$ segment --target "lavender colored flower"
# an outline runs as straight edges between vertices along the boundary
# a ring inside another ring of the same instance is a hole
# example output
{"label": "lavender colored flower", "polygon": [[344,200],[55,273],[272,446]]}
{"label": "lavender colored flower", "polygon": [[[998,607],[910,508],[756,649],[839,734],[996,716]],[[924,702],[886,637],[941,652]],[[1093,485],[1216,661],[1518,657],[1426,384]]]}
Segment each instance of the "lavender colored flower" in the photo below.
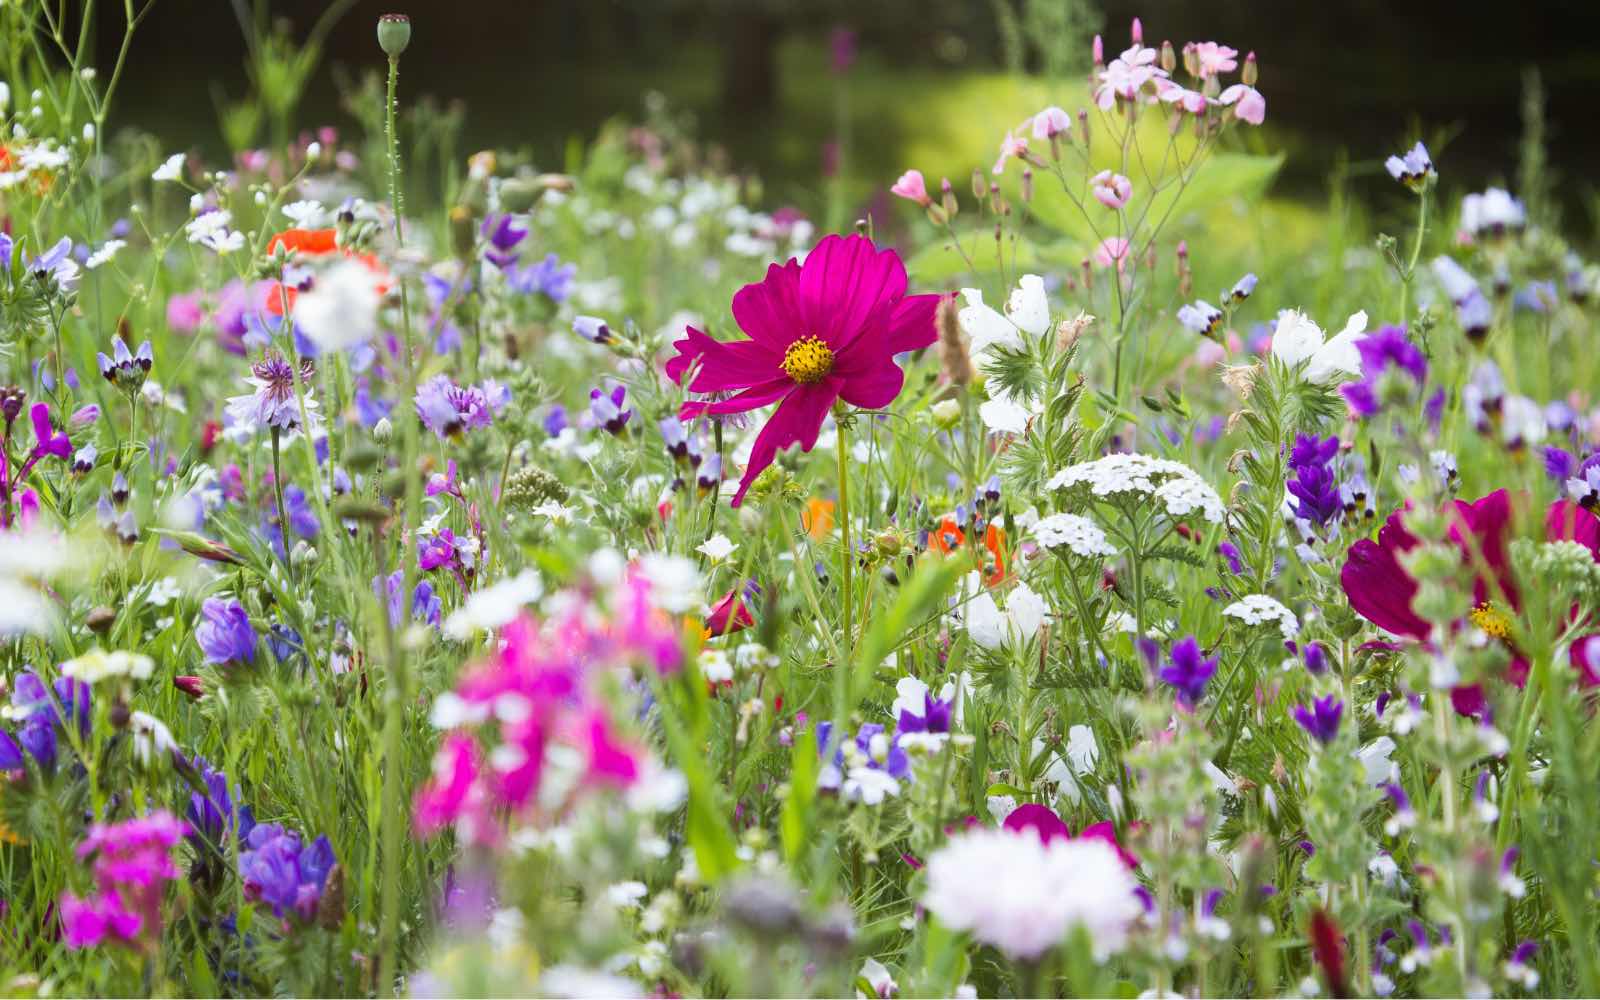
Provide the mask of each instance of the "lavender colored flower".
{"label": "lavender colored flower", "polygon": [[1242,303],[1253,293],[1258,283],[1258,277],[1253,273],[1245,273],[1224,296],[1228,301],[1234,304]]}
{"label": "lavender colored flower", "polygon": [[1544,465],[1547,476],[1557,483],[1564,483],[1571,478],[1576,465],[1576,459],[1571,453],[1557,446],[1544,446],[1543,451]]}
{"label": "lavender colored flower", "polygon": [[418,538],[418,554],[419,568],[424,571],[430,571],[450,563],[456,558],[456,544],[458,540],[447,526],[434,535]]}
{"label": "lavender colored flower", "polygon": [[1187,329],[1203,336],[1212,336],[1220,325],[1223,318],[1223,312],[1201,299],[1193,303],[1181,306],[1177,312],[1177,320]]}
{"label": "lavender colored flower", "polygon": [[514,216],[508,213],[490,214],[483,222],[481,230],[488,243],[484,256],[503,271],[515,264],[519,256],[515,249],[528,234],[528,229],[518,224]]}
{"label": "lavender colored flower", "polygon": [[113,354],[109,357],[103,353],[97,353],[99,369],[105,379],[124,392],[135,392],[142,386],[153,365],[152,343],[147,339],[140,345],[137,354],[131,353],[123,339],[118,336],[113,338]]}
{"label": "lavender colored flower", "polygon": [[1327,656],[1321,644],[1316,642],[1310,642],[1305,645],[1302,655],[1308,672],[1318,677],[1327,671]]}
{"label": "lavender colored flower", "polygon": [[423,424],[441,439],[457,435],[467,430],[488,427],[510,399],[508,390],[489,379],[480,386],[458,386],[446,375],[441,374],[418,386],[414,401],[415,409]]}
{"label": "lavender colored flower", "polygon": [[542,427],[549,436],[553,438],[557,436],[568,427],[569,422],[566,407],[558,403],[551,406],[542,423]]}
{"label": "lavender colored flower", "polygon": [[1295,477],[1286,484],[1289,494],[1296,498],[1295,516],[1319,526],[1325,526],[1343,511],[1338,485],[1335,480],[1331,464],[1338,451],[1339,443],[1337,436],[1321,439],[1314,435],[1298,435],[1289,460]]}
{"label": "lavender colored flower", "polygon": [[1242,575],[1244,571],[1244,565],[1241,551],[1230,541],[1224,540],[1217,545],[1217,551],[1227,565],[1230,572],[1236,575]]}
{"label": "lavender colored flower", "polygon": [[572,325],[573,331],[584,339],[597,344],[607,344],[611,339],[611,331],[606,321],[598,317],[586,315],[580,315],[574,318]]}
{"label": "lavender colored flower", "polygon": [[902,708],[897,721],[897,732],[902,733],[917,732],[946,733],[950,731],[953,701],[944,701],[934,696],[932,691],[924,692],[924,704],[920,715],[913,714],[910,709]]}
{"label": "lavender colored flower", "polygon": [[1430,178],[1434,176],[1434,168],[1427,150],[1422,142],[1418,141],[1413,147],[1402,155],[1390,155],[1385,162],[1385,168],[1393,178],[1415,191],[1420,192]]}
{"label": "lavender colored flower", "polygon": [[1296,706],[1293,712],[1294,718],[1311,736],[1324,745],[1330,744],[1337,736],[1344,706],[1336,696],[1331,695],[1326,697],[1313,699],[1312,707]]}
{"label": "lavender colored flower", "polygon": [[[203,757],[195,756],[189,764],[199,772],[200,783],[205,791],[191,791],[189,806],[185,814],[191,828],[189,836],[191,840],[203,840],[220,849],[227,833],[244,819],[244,815],[236,815],[234,802],[229,790],[226,774],[212,767]],[[246,808],[242,813],[249,814]]]}
{"label": "lavender colored flower", "polygon": [[550,253],[542,261],[506,271],[507,283],[512,290],[524,295],[541,294],[556,304],[563,303],[570,295],[577,271],[576,264],[563,264],[555,253]]}
{"label": "lavender colored flower", "polygon": [[209,664],[254,664],[258,637],[243,606],[237,601],[212,597],[204,600],[201,610],[203,621],[195,630],[195,637]]}
{"label": "lavender colored flower", "polygon": [[313,918],[336,860],[331,844],[325,836],[320,836],[308,846],[302,847],[299,834],[287,832],[280,824],[257,824],[245,839],[248,847],[239,854],[239,873],[246,899],[268,903],[275,915],[282,918],[292,913],[305,921]]}
{"label": "lavender colored flower", "polygon": [[40,283],[49,281],[62,291],[70,293],[75,290],[79,282],[80,270],[78,263],[72,257],[73,242],[69,237],[62,237],[59,241],[41,255],[34,258],[29,265],[29,270]]}
{"label": "lavender colored flower", "polygon": [[723,469],[722,456],[718,454],[711,454],[703,459],[698,466],[696,474],[696,482],[699,489],[703,491],[709,491],[720,487],[723,477]]}
{"label": "lavender colored flower", "polygon": [[[229,398],[225,414],[236,425],[252,431],[262,426],[290,433],[301,429],[300,413],[294,385],[296,375],[293,366],[278,352],[269,352],[262,360],[251,365],[252,376],[244,380],[256,389],[253,393]],[[313,434],[320,426],[320,420],[315,408],[317,404],[311,397],[310,383],[315,373],[315,365],[308,359],[301,359],[298,378],[304,390],[307,421]]]}
{"label": "lavender colored flower", "polygon": [[[437,626],[441,621],[442,603],[429,580],[420,580],[414,588],[411,605],[413,619]],[[373,578],[373,591],[386,600],[391,620],[397,626],[402,623],[403,589],[403,572],[395,571],[387,579]]]}
{"label": "lavender colored flower", "polygon": [[613,435],[621,434],[631,418],[633,411],[625,408],[626,387],[620,384],[613,387],[608,394],[600,388],[591,389],[590,413],[597,424]]}
{"label": "lavender colored flower", "polygon": [[1188,636],[1173,645],[1169,654],[1169,664],[1157,672],[1158,679],[1173,688],[1180,704],[1192,710],[1204,696],[1207,685],[1218,668],[1219,658],[1204,659],[1199,643],[1194,636]]}

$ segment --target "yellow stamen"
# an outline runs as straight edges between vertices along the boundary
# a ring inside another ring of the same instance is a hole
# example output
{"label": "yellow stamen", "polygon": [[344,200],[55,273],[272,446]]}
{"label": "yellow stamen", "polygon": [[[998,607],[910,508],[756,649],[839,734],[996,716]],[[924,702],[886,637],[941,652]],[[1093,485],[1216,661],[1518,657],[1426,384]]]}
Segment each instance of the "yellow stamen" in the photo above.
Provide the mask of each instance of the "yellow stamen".
{"label": "yellow stamen", "polygon": [[1469,621],[1488,636],[1504,641],[1510,637],[1512,629],[1512,621],[1509,616],[1495,608],[1492,604],[1486,603],[1477,606],[1468,615]]}
{"label": "yellow stamen", "polygon": [[807,335],[795,341],[787,348],[781,367],[789,377],[799,384],[812,384],[820,381],[832,371],[835,359],[833,351],[817,336]]}

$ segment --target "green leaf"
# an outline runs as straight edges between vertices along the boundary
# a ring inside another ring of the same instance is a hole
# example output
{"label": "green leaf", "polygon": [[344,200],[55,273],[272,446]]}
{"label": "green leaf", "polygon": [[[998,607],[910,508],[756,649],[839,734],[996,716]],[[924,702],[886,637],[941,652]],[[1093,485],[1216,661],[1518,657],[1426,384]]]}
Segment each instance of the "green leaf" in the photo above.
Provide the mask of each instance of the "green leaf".
{"label": "green leaf", "polygon": [[815,802],[817,781],[820,769],[815,727],[808,726],[794,738],[788,796],[783,807],[781,819],[781,836],[785,859],[790,866],[798,866],[810,838]]}

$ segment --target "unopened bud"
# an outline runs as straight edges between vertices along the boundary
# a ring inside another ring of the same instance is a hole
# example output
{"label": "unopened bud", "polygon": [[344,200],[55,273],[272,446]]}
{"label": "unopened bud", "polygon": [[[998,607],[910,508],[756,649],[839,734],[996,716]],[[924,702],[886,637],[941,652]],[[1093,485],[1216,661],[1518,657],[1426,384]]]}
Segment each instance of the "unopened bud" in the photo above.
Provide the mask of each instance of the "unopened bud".
{"label": "unopened bud", "polygon": [[1092,58],[1094,66],[1099,66],[1103,65],[1104,59],[1104,54],[1102,37],[1098,34],[1093,36],[1092,47]]}
{"label": "unopened bud", "polygon": [[953,192],[953,187],[948,178],[943,178],[941,182],[942,204],[947,219],[953,219],[957,214],[959,210],[957,199]]}
{"label": "unopened bud", "polygon": [[1162,44],[1160,52],[1160,64],[1162,69],[1170,73],[1177,67],[1177,57],[1176,52],[1170,40],[1165,40]]}
{"label": "unopened bud", "polygon": [[1025,168],[1022,173],[1021,190],[1021,198],[1024,203],[1031,202],[1033,194],[1033,173],[1031,169]]}
{"label": "unopened bud", "polygon": [[941,299],[936,312],[936,326],[939,336],[939,351],[942,373],[947,381],[956,385],[965,385],[971,382],[974,373],[971,359],[961,332],[959,319],[960,307],[956,297],[951,295]]}
{"label": "unopened bud", "polygon": [[1133,17],[1130,32],[1132,41],[1134,45],[1142,45],[1143,41],[1143,31],[1142,22],[1139,17]]}
{"label": "unopened bud", "polygon": [[930,409],[930,413],[937,427],[943,430],[951,430],[959,422],[961,414],[961,407],[959,402],[953,398],[934,403]]}
{"label": "unopened bud", "polygon": [[388,417],[383,417],[373,427],[372,432],[374,439],[382,443],[387,443],[392,439],[393,433],[393,427]]}
{"label": "unopened bud", "polygon": [[86,626],[94,633],[102,635],[109,631],[116,619],[115,609],[102,605],[90,610],[85,619]]}
{"label": "unopened bud", "polygon": [[1182,60],[1186,73],[1193,77],[1198,77],[1200,68],[1198,53],[1195,43],[1189,42],[1183,47]]}
{"label": "unopened bud", "polygon": [[1248,86],[1254,86],[1258,78],[1258,68],[1256,54],[1252,51],[1247,54],[1241,74],[1241,81]]}
{"label": "unopened bud", "polygon": [[988,193],[988,183],[981,168],[975,167],[973,171],[972,180],[972,190],[975,197],[981,201]]}
{"label": "unopened bud", "polygon": [[1090,147],[1091,137],[1089,126],[1088,111],[1084,108],[1080,108],[1077,114],[1079,127],[1078,133],[1082,140],[1086,152],[1088,152]]}
{"label": "unopened bud", "polygon": [[948,217],[941,205],[930,202],[926,207],[926,213],[929,220],[934,226],[944,226]]}
{"label": "unopened bud", "polygon": [[380,15],[377,25],[377,37],[381,48],[390,59],[397,59],[408,47],[411,35],[411,26],[408,16],[395,13]]}

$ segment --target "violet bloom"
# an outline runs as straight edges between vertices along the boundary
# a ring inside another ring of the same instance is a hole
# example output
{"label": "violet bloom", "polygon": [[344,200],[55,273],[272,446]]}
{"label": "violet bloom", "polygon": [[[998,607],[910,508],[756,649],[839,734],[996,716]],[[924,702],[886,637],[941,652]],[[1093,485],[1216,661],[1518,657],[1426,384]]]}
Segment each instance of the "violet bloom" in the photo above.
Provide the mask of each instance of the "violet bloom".
{"label": "violet bloom", "polygon": [[78,263],[72,258],[72,240],[68,237],[63,237],[43,254],[33,259],[29,268],[36,280],[42,283],[49,281],[62,291],[69,293],[75,290],[79,282],[80,270]]}
{"label": "violet bloom", "polygon": [[258,637],[245,610],[238,601],[212,597],[205,600],[202,605],[201,614],[204,621],[196,628],[195,637],[208,663],[223,665],[254,664]]}
{"label": "violet bloom", "polygon": [[514,291],[524,295],[541,294],[556,304],[563,303],[570,295],[577,271],[576,264],[563,264],[555,253],[550,253],[542,261],[506,271],[507,284]]}
{"label": "violet bloom", "polygon": [[1340,390],[1353,411],[1364,417],[1374,415],[1382,405],[1388,388],[1401,387],[1408,391],[1413,387],[1420,388],[1426,380],[1428,368],[1426,357],[1408,338],[1403,327],[1388,326],[1356,342],[1361,357],[1363,377],[1360,381],[1347,383]]}
{"label": "violet bloom", "polygon": [[99,369],[103,377],[123,392],[132,393],[141,388],[153,365],[152,343],[146,339],[140,346],[136,355],[131,353],[123,339],[119,336],[113,338],[113,355],[109,357],[103,353],[97,353]]}
{"label": "violet bloom", "polygon": [[190,762],[190,766],[199,772],[199,784],[205,789],[191,792],[189,805],[185,814],[190,827],[189,839],[195,841],[202,840],[219,849],[223,846],[227,834],[237,827],[241,837],[247,836],[253,823],[248,806],[236,809],[224,772],[214,768],[203,757],[195,756]]}
{"label": "violet bloom", "polygon": [[423,571],[430,571],[450,563],[455,559],[457,538],[448,527],[442,529],[436,534],[420,538],[418,544],[418,554],[419,568]]}
{"label": "violet bloom", "polygon": [[952,712],[954,700],[946,701],[936,698],[930,690],[924,692],[921,714],[914,714],[910,708],[902,707],[897,722],[897,732],[902,733],[920,732],[937,733],[950,733]]}
{"label": "violet bloom", "polygon": [[1245,273],[1225,296],[1230,303],[1237,304],[1247,300],[1254,291],[1258,283],[1258,277],[1253,273]]}
{"label": "violet bloom", "polygon": [[580,315],[574,318],[572,325],[573,331],[584,339],[597,344],[607,344],[611,339],[611,332],[605,320],[598,317],[586,315]]}
{"label": "violet bloom", "polygon": [[1209,337],[1215,334],[1223,319],[1223,312],[1201,299],[1196,302],[1182,306],[1177,310],[1177,318],[1181,325],[1195,333]]}
{"label": "violet bloom", "polygon": [[1206,688],[1219,664],[1219,658],[1204,659],[1199,643],[1194,636],[1188,636],[1173,645],[1169,654],[1169,665],[1157,671],[1157,678],[1174,689],[1179,702],[1183,707],[1192,710],[1204,696]]}
{"label": "violet bloom", "polygon": [[61,458],[69,458],[72,453],[72,446],[66,433],[54,431],[48,404],[41,402],[33,405],[30,409],[30,416],[35,432],[36,442],[31,461],[35,461],[47,455],[51,455]]}
{"label": "violet bloom", "polygon": [[251,830],[247,839],[248,848],[239,853],[239,872],[246,900],[267,902],[277,917],[283,918],[292,913],[305,920],[315,917],[329,874],[336,864],[334,852],[326,836],[320,836],[308,846],[302,848],[299,834],[288,832],[279,824],[258,824]]}
{"label": "violet bloom", "polygon": [[590,412],[597,424],[613,435],[620,435],[631,418],[633,410],[624,408],[626,396],[626,387],[620,384],[613,387],[608,394],[599,388],[591,389]]}
{"label": "violet bloom", "polygon": [[1296,477],[1287,483],[1288,493],[1296,498],[1295,516],[1318,526],[1325,526],[1340,515],[1343,509],[1340,493],[1330,464],[1338,451],[1339,443],[1337,436],[1321,439],[1313,435],[1298,435],[1289,461]]}
{"label": "violet bloom", "polygon": [[[270,352],[251,366],[252,376],[244,380],[255,389],[253,393],[229,398],[225,413],[234,424],[252,431],[262,426],[290,434],[301,429],[300,412],[295,390],[296,370],[284,356],[276,352]],[[313,433],[321,426],[315,400],[311,396],[310,382],[315,373],[315,365],[308,359],[301,359],[298,377],[305,396],[306,417]]]}
{"label": "violet bloom", "polygon": [[492,380],[487,380],[480,386],[458,386],[446,375],[440,374],[419,386],[414,399],[415,409],[423,424],[441,439],[457,435],[467,430],[487,427],[510,400],[509,390]]}
{"label": "violet bloom", "polygon": [[1337,736],[1344,705],[1336,696],[1331,695],[1326,697],[1313,699],[1313,707],[1296,706],[1293,712],[1294,718],[1311,736],[1324,745],[1330,744]]}
{"label": "violet bloom", "polygon": [[[411,611],[413,619],[438,626],[441,618],[442,604],[429,580],[421,580],[414,587],[411,604]],[[402,624],[403,604],[403,572],[397,570],[387,578],[373,578],[374,592],[381,598],[385,599],[392,623],[398,626]]]}
{"label": "violet bloom", "polygon": [[1417,192],[1421,191],[1427,182],[1434,174],[1434,168],[1427,150],[1422,142],[1418,141],[1412,148],[1400,156],[1392,155],[1385,160],[1385,167],[1391,177]]}
{"label": "violet bloom", "polygon": [[489,244],[484,256],[502,270],[509,268],[518,260],[519,255],[515,249],[528,234],[528,228],[518,225],[513,214],[492,214],[485,218],[481,228],[483,234]]}
{"label": "violet bloom", "polygon": [[551,406],[542,423],[542,427],[549,436],[553,438],[559,436],[561,432],[567,428],[569,422],[566,407],[558,403]]}

